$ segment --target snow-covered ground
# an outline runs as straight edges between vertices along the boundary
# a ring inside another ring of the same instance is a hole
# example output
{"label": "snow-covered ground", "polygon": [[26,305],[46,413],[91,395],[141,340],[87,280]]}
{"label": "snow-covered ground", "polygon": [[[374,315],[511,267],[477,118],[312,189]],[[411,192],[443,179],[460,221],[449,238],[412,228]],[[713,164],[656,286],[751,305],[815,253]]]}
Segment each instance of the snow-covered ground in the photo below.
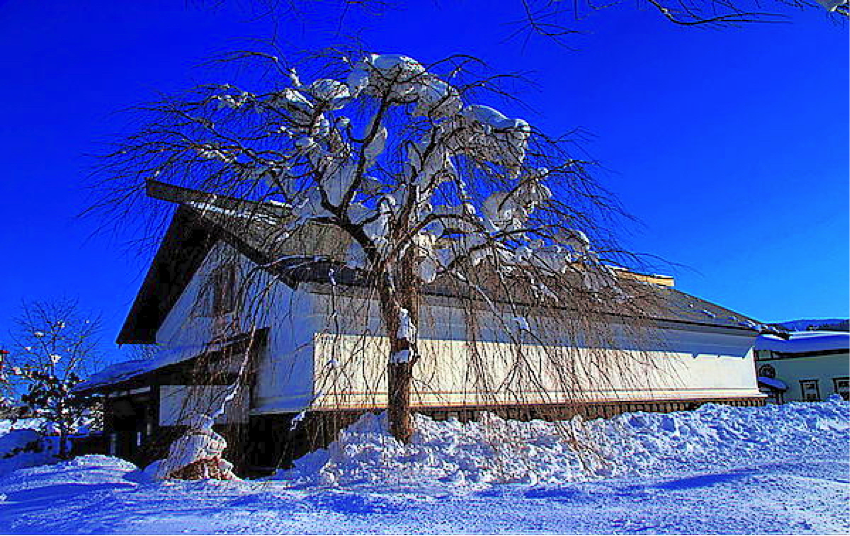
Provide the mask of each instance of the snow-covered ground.
{"label": "snow-covered ground", "polygon": [[88,456],[61,464],[28,468],[0,475],[0,533],[168,533],[189,532],[388,533],[479,532],[638,533],[847,533],[850,529],[850,404],[835,401],[745,409],[708,405],[697,411],[666,414],[631,413],[611,420],[569,425],[567,430],[596,445],[594,454],[569,448],[549,422],[516,423],[494,420],[486,425],[435,422],[419,417],[417,436],[410,446],[400,446],[387,436],[382,418],[369,417],[356,424],[332,447],[304,458],[295,469],[261,481],[156,482],[127,462],[104,456]]}

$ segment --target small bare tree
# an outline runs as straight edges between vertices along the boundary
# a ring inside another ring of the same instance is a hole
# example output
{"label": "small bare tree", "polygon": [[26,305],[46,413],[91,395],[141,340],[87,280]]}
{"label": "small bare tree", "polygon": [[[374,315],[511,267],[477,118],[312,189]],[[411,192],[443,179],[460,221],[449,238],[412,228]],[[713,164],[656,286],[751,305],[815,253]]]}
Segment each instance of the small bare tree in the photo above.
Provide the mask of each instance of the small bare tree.
{"label": "small bare tree", "polygon": [[8,359],[9,351],[4,349],[0,348],[0,418],[5,418],[6,414],[10,412],[12,405],[11,397],[12,393],[12,385],[9,378],[8,369]]}
{"label": "small bare tree", "polygon": [[17,326],[12,336],[14,346],[10,357],[12,378],[19,382],[24,391],[21,398],[31,411],[46,419],[45,427],[55,427],[59,434],[59,457],[64,458],[68,456],[67,437],[84,413],[91,406],[91,401],[73,393],[73,388],[98,366],[97,344],[100,327],[99,319],[87,317],[80,312],[75,301],[61,301],[24,303],[22,313],[16,320]]}
{"label": "small bare tree", "polygon": [[[496,333],[512,350],[508,378],[485,378],[489,366],[480,362],[471,366],[483,376],[469,381],[485,391],[540,392],[555,381],[561,391],[580,394],[588,386],[578,380],[577,357],[565,348],[614,348],[645,316],[647,301],[624,289],[622,278],[610,267],[635,261],[617,246],[610,231],[621,210],[587,173],[589,162],[574,156],[575,148],[567,139],[547,136],[522,119],[514,119],[476,100],[484,98],[512,101],[503,83],[514,78],[489,75],[480,60],[457,56],[426,66],[403,55],[319,56],[304,63],[317,73],[310,82],[277,57],[252,52],[236,54],[232,59],[252,62],[252,72],[268,72],[247,90],[228,84],[201,87],[143,108],[151,120],[105,159],[103,187],[108,193],[99,206],[120,215],[138,217],[131,207],[149,178],[243,200],[258,210],[238,212],[239,221],[256,223],[282,240],[316,224],[336,231],[349,270],[355,271],[360,286],[374,293],[388,346],[386,360],[389,419],[393,436],[404,442],[412,436],[411,393],[415,368],[421,357],[418,337],[424,294],[446,291],[465,312],[472,355],[481,332]],[[601,351],[594,366],[600,374],[612,374],[624,364]],[[626,321],[614,333],[606,319],[613,314]],[[527,353],[528,345],[544,348],[545,358]]]}

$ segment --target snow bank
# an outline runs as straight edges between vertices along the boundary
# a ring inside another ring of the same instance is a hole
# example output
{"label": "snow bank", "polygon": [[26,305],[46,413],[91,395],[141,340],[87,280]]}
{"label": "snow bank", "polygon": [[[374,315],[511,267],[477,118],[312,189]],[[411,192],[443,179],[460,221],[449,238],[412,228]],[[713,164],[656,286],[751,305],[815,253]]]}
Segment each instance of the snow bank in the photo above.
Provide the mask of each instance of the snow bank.
{"label": "snow bank", "polygon": [[[43,418],[24,418],[13,422],[9,420],[0,420],[0,476],[10,473],[19,469],[55,463],[59,461],[56,457],[59,451],[59,438],[54,431],[55,425]],[[92,416],[84,416],[73,428],[80,434],[86,434],[91,427]]]}
{"label": "snow bank", "polygon": [[[0,534],[173,534],[184,532],[208,534],[418,533],[431,534],[549,534],[703,534],[848,534],[848,404],[832,399],[828,402],[751,408],[708,406],[690,413],[656,414],[632,413],[607,421],[575,422],[568,427],[576,433],[594,434],[612,472],[625,477],[576,483],[546,483],[547,477],[589,481],[606,470],[599,461],[595,475],[575,461],[577,454],[556,433],[555,424],[542,422],[520,423],[491,419],[487,426],[418,419],[419,431],[410,446],[400,446],[389,437],[383,417],[368,416],[350,428],[334,447],[299,460],[297,470],[279,474],[286,481],[156,481],[124,460],[106,456],[83,456],[67,462],[22,469],[0,477]],[[541,483],[537,485],[485,485],[485,481],[510,480]],[[523,444],[510,444],[503,433],[526,433]]]}
{"label": "snow bank", "polygon": [[0,459],[10,458],[13,456],[23,452],[40,450],[41,434],[34,430],[28,429],[21,429],[19,430],[12,430],[0,437]]}
{"label": "snow bank", "polygon": [[0,474],[0,488],[7,494],[39,488],[46,484],[56,486],[65,486],[69,490],[73,485],[86,484],[111,484],[123,481],[125,477],[136,471],[137,467],[131,463],[115,457],[100,455],[87,455],[75,458],[71,460],[49,465],[40,465],[36,467],[23,468],[7,475]]}
{"label": "snow bank", "polygon": [[795,403],[757,408],[739,408],[709,404],[695,411],[665,414],[640,412],[624,414],[613,419],[584,422],[579,419],[563,423],[506,421],[490,415],[483,422],[463,423],[453,420],[438,422],[423,416],[416,416],[417,431],[409,445],[401,445],[389,435],[385,415],[367,414],[342,433],[338,441],[295,462],[295,469],[279,472],[275,477],[307,485],[389,484],[418,486],[445,483],[477,487],[499,481],[531,484],[585,481],[612,475],[661,475],[683,470],[713,469],[781,457],[791,452],[796,456],[811,456],[834,451],[836,442],[847,445],[850,438],[850,405],[837,398],[824,403]]}
{"label": "snow bank", "polygon": [[[57,447],[57,441],[41,441],[41,451],[30,451],[30,450],[18,452],[7,458],[0,458],[0,477],[7,474],[12,473],[20,469],[51,464],[59,460],[56,457]],[[50,440],[53,438],[41,438],[44,440]]]}
{"label": "snow bank", "polygon": [[43,418],[29,418],[27,419],[20,419],[13,423],[9,420],[0,420],[0,476],[10,473],[19,469],[55,462],[55,454],[58,450],[58,439],[50,437],[44,437],[38,430],[46,424]]}

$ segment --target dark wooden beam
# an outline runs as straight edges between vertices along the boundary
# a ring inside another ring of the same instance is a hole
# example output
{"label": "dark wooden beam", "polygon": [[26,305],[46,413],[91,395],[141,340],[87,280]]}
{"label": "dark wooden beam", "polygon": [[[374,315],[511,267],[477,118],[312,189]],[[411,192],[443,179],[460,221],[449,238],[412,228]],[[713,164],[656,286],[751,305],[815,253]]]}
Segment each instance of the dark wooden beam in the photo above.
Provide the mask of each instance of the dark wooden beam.
{"label": "dark wooden beam", "polygon": [[265,203],[214,193],[177,186],[149,179],[146,183],[146,196],[156,199],[179,204],[188,204],[200,212],[208,211],[213,212],[220,210],[245,212],[254,215],[260,214],[278,218],[287,218],[292,212],[284,206]]}

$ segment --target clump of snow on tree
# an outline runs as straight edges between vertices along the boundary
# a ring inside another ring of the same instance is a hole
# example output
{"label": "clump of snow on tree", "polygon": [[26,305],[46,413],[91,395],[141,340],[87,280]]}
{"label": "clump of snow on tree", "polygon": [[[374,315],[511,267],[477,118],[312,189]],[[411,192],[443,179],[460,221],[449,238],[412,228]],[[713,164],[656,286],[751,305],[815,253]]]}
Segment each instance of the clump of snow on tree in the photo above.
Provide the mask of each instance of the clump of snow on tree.
{"label": "clump of snow on tree", "polygon": [[[528,223],[532,214],[554,196],[546,183],[552,171],[528,163],[529,141],[535,133],[524,119],[510,118],[494,107],[464,102],[460,90],[412,58],[397,54],[370,54],[355,62],[346,59],[350,70],[344,80],[321,78],[307,84],[293,68],[288,72],[291,86],[261,96],[226,85],[212,98],[220,107],[233,109],[248,106],[275,110],[281,119],[277,130],[291,141],[273,153],[251,151],[248,159],[239,162],[239,149],[207,142],[196,148],[200,157],[239,167],[244,177],[264,178],[271,188],[271,198],[285,203],[295,217],[283,224],[293,230],[309,221],[340,223],[344,228],[359,227],[347,264],[353,267],[392,262],[411,246],[417,250],[417,275],[428,284],[462,258],[476,265],[489,257],[497,256],[504,266],[530,264],[563,273],[571,263],[582,263],[585,271],[599,270],[599,262],[584,232],[574,230],[558,244],[532,236],[535,225]],[[381,158],[392,137],[403,134],[389,130],[387,123],[391,110],[408,106],[410,116],[423,118],[418,137],[401,143],[402,169],[393,171]],[[460,161],[475,163],[480,169],[498,169],[499,188],[478,201],[467,193],[474,189],[470,177],[458,172]],[[382,104],[360,128],[353,125],[357,112],[347,115],[354,102],[371,99]],[[585,284],[594,292],[611,285],[601,283],[607,273],[597,277],[585,277]],[[397,224],[412,234],[407,238],[389,237]],[[451,182],[453,195],[440,195],[441,186]]]}
{"label": "clump of snow on tree", "polygon": [[848,0],[817,0],[819,4],[823,6],[827,10],[833,12],[840,12],[846,14],[850,11],[850,8],[848,8]]}

